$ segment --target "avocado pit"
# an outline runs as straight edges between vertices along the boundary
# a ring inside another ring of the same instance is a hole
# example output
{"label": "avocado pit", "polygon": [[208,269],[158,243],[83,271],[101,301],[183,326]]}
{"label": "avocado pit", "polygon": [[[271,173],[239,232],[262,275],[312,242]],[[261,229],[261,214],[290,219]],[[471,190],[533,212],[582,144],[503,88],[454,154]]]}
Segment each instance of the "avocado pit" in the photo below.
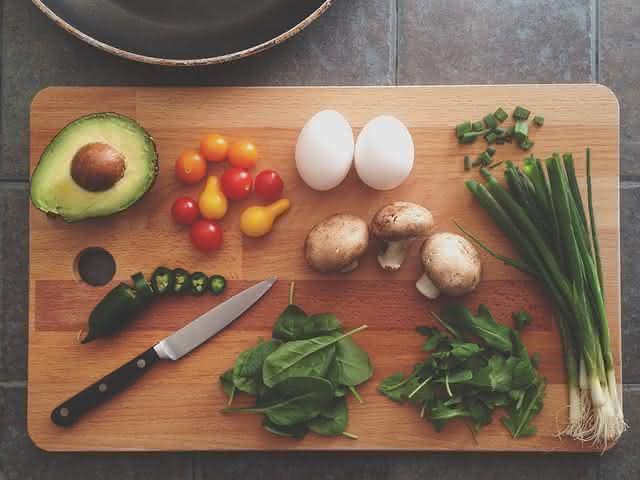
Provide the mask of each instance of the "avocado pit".
{"label": "avocado pit", "polygon": [[108,190],[111,188],[123,177],[126,166],[124,156],[117,150],[108,144],[100,142],[93,142],[85,145],[77,151],[73,158],[71,165],[71,175],[74,181],[81,187],[86,190],[93,192],[98,192]]}

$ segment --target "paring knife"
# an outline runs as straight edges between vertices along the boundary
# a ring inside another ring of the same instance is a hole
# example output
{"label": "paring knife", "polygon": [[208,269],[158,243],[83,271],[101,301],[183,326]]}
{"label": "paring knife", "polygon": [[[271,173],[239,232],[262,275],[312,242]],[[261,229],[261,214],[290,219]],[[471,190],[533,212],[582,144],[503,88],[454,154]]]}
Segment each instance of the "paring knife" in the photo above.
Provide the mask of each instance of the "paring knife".
{"label": "paring knife", "polygon": [[157,344],[61,404],[51,412],[51,421],[60,426],[70,426],[83,414],[104,402],[130,386],[160,360],[178,360],[215,335],[239,317],[263,296],[275,282],[277,278],[272,278],[254,285],[213,308],[164,339]]}

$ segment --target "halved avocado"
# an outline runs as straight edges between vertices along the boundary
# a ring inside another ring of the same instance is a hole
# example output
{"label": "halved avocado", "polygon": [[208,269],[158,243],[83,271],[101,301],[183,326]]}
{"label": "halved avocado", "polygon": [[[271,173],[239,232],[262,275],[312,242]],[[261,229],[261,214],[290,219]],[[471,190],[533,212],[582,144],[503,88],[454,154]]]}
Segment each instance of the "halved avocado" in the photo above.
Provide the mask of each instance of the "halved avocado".
{"label": "halved avocado", "polygon": [[31,179],[31,199],[34,205],[45,213],[60,217],[69,222],[79,221],[87,218],[111,215],[127,208],[141,198],[154,184],[158,170],[157,150],[153,139],[136,121],[117,113],[95,113],[77,119],[66,126],[54,137],[43,153]]}

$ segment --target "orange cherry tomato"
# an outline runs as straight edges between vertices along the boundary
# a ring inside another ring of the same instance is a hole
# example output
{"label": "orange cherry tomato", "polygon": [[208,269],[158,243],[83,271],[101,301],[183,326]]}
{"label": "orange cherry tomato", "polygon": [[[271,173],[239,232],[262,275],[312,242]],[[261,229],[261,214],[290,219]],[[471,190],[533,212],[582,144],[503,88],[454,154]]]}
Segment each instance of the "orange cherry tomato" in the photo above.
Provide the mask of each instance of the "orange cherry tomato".
{"label": "orange cherry tomato", "polygon": [[200,144],[200,152],[205,159],[210,162],[223,162],[227,156],[229,146],[225,138],[217,134],[210,134],[202,137]]}
{"label": "orange cherry tomato", "polygon": [[176,161],[175,168],[176,177],[183,182],[189,184],[194,184],[203,179],[207,171],[207,166],[206,162],[202,156],[197,150],[192,149],[188,149],[183,151]]}
{"label": "orange cherry tomato", "polygon": [[228,159],[232,166],[243,168],[251,168],[256,165],[258,154],[256,147],[251,141],[239,141],[232,144],[228,153]]}

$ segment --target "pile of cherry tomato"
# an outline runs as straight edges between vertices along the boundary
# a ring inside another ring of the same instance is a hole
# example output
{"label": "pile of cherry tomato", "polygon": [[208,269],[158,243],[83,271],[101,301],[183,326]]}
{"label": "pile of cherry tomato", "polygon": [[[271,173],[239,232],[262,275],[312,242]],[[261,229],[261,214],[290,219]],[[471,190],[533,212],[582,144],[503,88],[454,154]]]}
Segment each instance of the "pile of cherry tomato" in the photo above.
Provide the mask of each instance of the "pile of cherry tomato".
{"label": "pile of cherry tomato", "polygon": [[[185,149],[176,160],[175,175],[182,182],[188,184],[197,184],[207,176],[208,163],[220,163],[227,160],[231,166],[225,169],[219,180],[208,181],[199,201],[187,196],[176,198],[172,208],[172,215],[176,223],[190,226],[190,236],[192,244],[199,250],[208,251],[220,248],[223,240],[222,226],[217,221],[226,213],[227,200],[238,201],[246,199],[254,189],[259,198],[266,201],[275,201],[282,197],[284,186],[281,177],[273,170],[263,170],[253,179],[249,171],[257,164],[258,152],[256,147],[251,141],[243,140],[229,144],[223,136],[216,134],[208,134],[201,139],[199,150],[193,149]],[[207,201],[207,208],[202,208],[203,201]]]}

